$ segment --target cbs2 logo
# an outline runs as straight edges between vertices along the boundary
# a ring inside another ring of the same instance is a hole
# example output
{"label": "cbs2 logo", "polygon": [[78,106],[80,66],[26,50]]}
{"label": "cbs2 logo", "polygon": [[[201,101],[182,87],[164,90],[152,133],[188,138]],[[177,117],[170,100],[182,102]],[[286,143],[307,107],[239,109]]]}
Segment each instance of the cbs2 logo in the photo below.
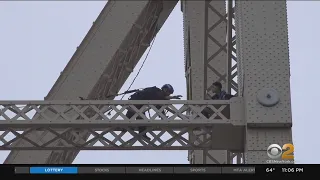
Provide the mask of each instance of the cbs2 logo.
{"label": "cbs2 logo", "polygon": [[281,157],[281,159],[285,159],[290,160],[294,159],[294,154],[293,156],[294,149],[294,145],[292,144],[284,144],[282,147],[282,148],[277,144],[271,144],[267,149],[267,153],[270,158],[273,159],[277,159]]}

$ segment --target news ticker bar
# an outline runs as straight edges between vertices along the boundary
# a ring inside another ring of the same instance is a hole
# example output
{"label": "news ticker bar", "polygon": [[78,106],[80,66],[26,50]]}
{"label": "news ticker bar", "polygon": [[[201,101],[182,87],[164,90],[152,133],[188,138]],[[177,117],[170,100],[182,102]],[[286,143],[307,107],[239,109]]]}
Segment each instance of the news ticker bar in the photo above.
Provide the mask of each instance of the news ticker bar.
{"label": "news ticker bar", "polygon": [[15,167],[15,173],[18,174],[77,174],[109,174],[107,173],[115,174],[147,174],[151,173],[162,174],[174,174],[172,173],[181,174],[199,173],[216,174],[231,174],[238,173],[255,174],[255,167],[149,167],[144,167]]}
{"label": "news ticker bar", "polygon": [[[99,165],[94,166],[90,165],[86,166],[54,166],[50,165],[46,166],[45,165],[41,166],[20,166],[10,167],[13,169],[9,171],[16,173],[17,174],[297,174],[316,173],[320,169],[320,165],[316,166],[304,165],[251,165],[225,166],[227,165],[215,166],[178,166],[150,166],[146,165],[136,166],[111,166],[107,165],[103,166]],[[0,165],[1,174],[3,170]]]}

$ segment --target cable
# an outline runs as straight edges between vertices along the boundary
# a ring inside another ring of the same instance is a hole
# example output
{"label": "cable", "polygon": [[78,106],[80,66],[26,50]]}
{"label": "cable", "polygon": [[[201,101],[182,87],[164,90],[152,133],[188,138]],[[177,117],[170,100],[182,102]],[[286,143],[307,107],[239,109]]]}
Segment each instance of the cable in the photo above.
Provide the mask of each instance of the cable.
{"label": "cable", "polygon": [[[149,52],[150,54],[154,41],[155,43],[156,35],[151,43],[150,47],[146,56],[143,62],[138,71],[138,72],[134,78],[130,85],[126,91],[129,91],[131,87],[135,81],[141,71],[143,66],[144,66],[145,63],[148,58]],[[120,100],[122,100],[126,94],[123,94],[123,95]]]}
{"label": "cable", "polygon": [[[128,88],[125,92],[129,91],[131,88],[136,79],[141,71],[145,63],[148,58],[149,53],[150,53],[156,38],[156,35],[155,35],[153,40],[152,41],[150,45],[150,47],[144,60],[138,71],[138,72],[131,83]],[[126,94],[123,94],[123,95],[120,100],[124,100],[122,99],[124,98]],[[106,114],[111,115],[112,109]],[[156,30],[155,28],[155,32],[156,34]]]}
{"label": "cable", "polygon": [[[109,94],[110,88],[108,88],[110,85],[108,83],[102,84],[104,83],[100,83],[99,82],[97,90],[98,88],[97,95],[98,96],[92,99],[103,99],[107,98],[104,96],[107,94]],[[124,61],[125,61],[128,55],[128,52],[125,53]],[[114,73],[111,73],[112,79],[115,79],[114,78]],[[146,22],[147,20],[147,16],[146,16],[143,22]],[[134,44],[137,40],[137,39],[136,37],[133,42]],[[148,3],[147,8],[148,9],[149,9],[150,3]],[[132,28],[129,33],[129,34],[132,33]],[[112,85],[113,80],[112,80],[111,85],[112,87],[113,83]],[[116,57],[120,56],[119,55],[118,53]],[[131,59],[131,57],[133,55],[129,55]],[[114,68],[117,65],[113,65]],[[101,86],[105,86],[103,87],[100,89]],[[140,48],[140,45],[139,46]]]}
{"label": "cable", "polygon": [[[128,92],[132,86],[139,74],[141,72],[142,68],[144,65],[147,59],[149,54],[151,51],[153,44],[155,41],[157,33],[157,27],[155,27],[154,30],[153,34],[152,32],[152,37],[154,37],[154,38],[151,43],[150,46],[150,47],[144,60],[141,66],[138,71],[138,72],[131,83],[128,88],[125,92]],[[120,100],[124,100],[123,99],[127,93],[123,94],[123,95]],[[112,109],[106,114],[111,115],[111,112],[114,110]],[[157,21],[157,20],[153,23],[156,23],[153,25],[156,25]],[[139,43],[139,49],[140,47],[141,43],[140,45]]]}

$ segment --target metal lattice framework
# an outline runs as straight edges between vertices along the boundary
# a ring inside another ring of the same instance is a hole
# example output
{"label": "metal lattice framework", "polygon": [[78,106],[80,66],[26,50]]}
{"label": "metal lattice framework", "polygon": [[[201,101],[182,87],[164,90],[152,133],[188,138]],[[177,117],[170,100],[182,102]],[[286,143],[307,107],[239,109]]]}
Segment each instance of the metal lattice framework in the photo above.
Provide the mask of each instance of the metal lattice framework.
{"label": "metal lattice framework", "polygon": [[[241,100],[230,103],[229,101],[214,102],[214,106],[210,101],[197,102],[191,101],[177,101],[176,103],[168,101],[159,102],[157,105],[152,105],[148,102],[118,101],[81,101],[77,102],[55,101],[13,102],[1,102],[0,111],[0,130],[4,130],[0,136],[1,145],[0,149],[5,150],[69,150],[73,149],[84,150],[176,150],[184,150],[210,148],[224,148],[222,147],[215,147],[214,141],[215,135],[213,130],[217,128],[213,126],[219,124],[233,126],[238,125],[243,127],[244,123],[242,119],[234,119],[230,117],[230,112],[240,108],[241,106]],[[193,141],[183,136],[190,133],[200,129],[202,134],[207,134],[207,139],[203,141],[199,139]],[[136,131],[138,126],[147,126],[146,131],[151,135],[152,139],[150,140],[143,139]],[[34,141],[28,137],[33,131],[37,131],[38,139],[42,139],[42,141]],[[21,147],[15,146],[15,142],[19,139],[24,139],[28,144]],[[127,109],[134,110],[135,115],[130,119],[125,116]],[[80,132],[90,132],[93,136],[87,140],[82,137]],[[204,116],[201,112],[205,109],[214,113],[208,117]],[[133,104],[147,104],[138,109]],[[112,109],[115,113],[109,116],[108,112]],[[138,121],[134,119],[138,116],[144,118]],[[150,112],[150,117],[145,116],[145,112]],[[63,142],[60,146],[56,146],[59,141]],[[73,133],[72,139],[67,133]],[[167,111],[166,115],[161,112]]]}
{"label": "metal lattice framework", "polygon": [[[63,164],[72,163],[80,150],[189,150],[189,160],[191,164],[256,163],[266,163],[268,157],[265,151],[270,144],[283,144],[292,142],[291,128],[292,124],[289,76],[288,38],[285,1],[235,1],[234,5],[229,0],[227,7],[225,1],[181,1],[183,16],[185,63],[188,101],[119,101],[105,100],[109,95],[117,93],[149,45],[166,20],[178,1],[109,1],[97,19],[58,80],[49,93],[45,101],[0,101],[0,150],[12,150],[5,163],[32,163]],[[221,81],[225,90],[237,96],[227,101],[218,101],[208,100],[213,81]],[[140,126],[145,126],[150,139],[144,139],[136,131]],[[136,113],[130,120],[124,115],[129,108]],[[79,96],[92,100],[76,101]],[[137,104],[144,105],[139,109],[135,108]],[[141,121],[134,119],[138,116],[142,117]],[[210,112],[210,116],[205,116],[204,112]],[[150,111],[149,117],[143,114]],[[87,68],[89,60],[91,68]],[[112,115],[107,114],[112,109]],[[167,111],[166,116],[161,111]]]}
{"label": "metal lattice framework", "polygon": [[[205,17],[209,18],[213,16],[219,17],[213,22],[207,21],[206,26],[207,31],[206,32],[207,39],[205,43],[209,46],[209,44],[215,43],[214,44],[219,47],[213,52],[205,58],[207,66],[206,71],[210,71],[211,73],[206,73],[208,77],[212,73],[215,75],[215,80],[226,84],[227,88],[225,89],[236,96],[237,96],[238,89],[237,80],[237,69],[236,46],[236,41],[234,15],[234,7],[227,9],[227,12],[222,13],[214,7],[216,2],[212,1],[206,1],[206,7],[207,11]],[[226,28],[231,27],[231,38],[229,39],[227,31],[226,41],[222,44],[215,37],[215,30],[219,28]],[[224,58],[225,54],[227,56],[228,64],[227,71],[225,72],[221,69],[215,67],[217,63],[221,63],[226,60]],[[231,15],[230,17],[231,21],[228,20],[229,16],[229,11]],[[211,89],[211,86],[207,88],[207,91]],[[229,44],[230,46],[230,51],[229,48]]]}
{"label": "metal lattice framework", "polygon": [[[234,10],[233,3],[230,2],[226,12],[226,4],[222,1],[204,1],[200,3],[184,2],[184,35],[186,40],[185,43],[185,60],[188,90],[188,98],[195,100],[201,99],[205,99],[212,95],[210,91],[212,87],[212,82],[219,81],[225,85],[225,89],[236,96],[238,95],[237,74],[236,41],[235,31]],[[204,67],[202,72],[198,57],[202,57],[197,48],[202,45],[194,42],[202,36],[204,37],[203,42],[204,46],[203,51],[204,54],[203,59]],[[221,163],[226,163],[237,157],[234,157],[234,153],[228,152],[221,152],[227,156],[226,158],[219,158],[219,160],[212,161],[212,163],[220,162]],[[192,159],[195,154],[201,154],[206,152],[197,152],[189,151],[189,160],[195,162]],[[205,9],[201,15],[193,13],[199,11],[204,8]],[[199,161],[196,163],[203,163],[205,158],[200,157]],[[198,35],[196,39],[190,36],[190,32],[191,30],[193,35]],[[198,19],[204,16],[204,22]],[[196,77],[198,82],[193,81],[192,78]],[[189,74],[193,70],[198,73]],[[210,151],[206,154],[215,153]],[[213,156],[220,156],[218,151],[218,154]],[[194,87],[203,87],[195,89]],[[241,155],[241,153],[236,153],[237,155]],[[203,79],[198,77],[204,76]],[[204,153],[203,156],[207,156]]]}

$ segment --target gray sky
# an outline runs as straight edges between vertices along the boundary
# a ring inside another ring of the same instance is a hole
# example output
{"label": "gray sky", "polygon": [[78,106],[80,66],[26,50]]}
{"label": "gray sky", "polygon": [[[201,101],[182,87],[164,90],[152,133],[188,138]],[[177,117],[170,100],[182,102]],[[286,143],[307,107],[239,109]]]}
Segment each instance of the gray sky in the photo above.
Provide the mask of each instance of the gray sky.
{"label": "gray sky", "polygon": [[[1,1],[0,6],[0,57],[1,79],[0,100],[43,100],[71,57],[105,4],[101,1],[91,2],[15,2]],[[311,150],[320,148],[319,131],[320,120],[317,115],[320,99],[320,95],[312,91],[320,87],[316,74],[320,61],[316,61],[320,38],[318,34],[319,24],[316,17],[320,17],[320,2],[312,1],[305,2],[291,1],[288,4],[289,34],[291,69],[291,86],[293,117],[294,126],[293,133],[295,148],[296,163],[320,163],[320,157],[314,155]],[[178,5],[170,16],[158,35],[148,59],[132,88],[138,88],[169,83],[174,85],[176,93],[186,96],[186,91],[183,58],[182,14]],[[174,163],[183,164],[187,163],[187,151],[82,151],[73,163],[111,163],[155,163]],[[141,64],[141,61],[134,72],[123,87],[122,91],[128,87]],[[166,73],[171,71],[177,73],[165,75],[154,73],[156,69],[165,69]],[[9,152],[0,150],[0,162],[4,161]],[[153,79],[148,75],[152,73]]]}

